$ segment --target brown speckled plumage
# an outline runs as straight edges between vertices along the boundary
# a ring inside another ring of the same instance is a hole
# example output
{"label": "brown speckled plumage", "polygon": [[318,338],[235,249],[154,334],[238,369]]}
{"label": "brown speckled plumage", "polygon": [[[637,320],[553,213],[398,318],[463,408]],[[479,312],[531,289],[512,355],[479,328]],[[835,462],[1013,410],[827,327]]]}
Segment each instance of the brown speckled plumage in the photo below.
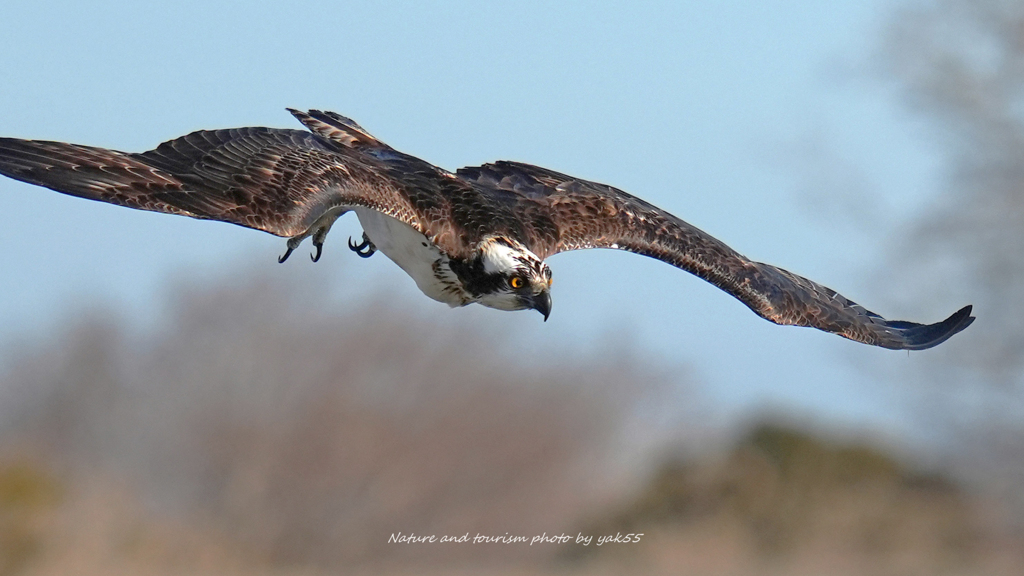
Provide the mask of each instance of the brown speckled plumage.
{"label": "brown speckled plumage", "polygon": [[410,225],[435,243],[451,260],[471,259],[480,241],[494,236],[514,239],[543,259],[560,252],[584,248],[616,248],[656,258],[695,274],[733,295],[759,315],[778,324],[810,326],[868,344],[896,349],[920,349],[935,346],[973,322],[970,305],[933,326],[886,320],[823,286],[771,265],[751,261],[714,238],[665,211],[613,187],[575,178],[531,165],[502,161],[451,173],[381,143],[349,119],[329,112],[290,110],[310,131],[264,128],[242,128],[193,132],[143,153],[128,153],[63,143],[0,138],[0,174],[69,194],[139,209],[224,221],[286,237],[304,236],[329,209],[372,208]]}

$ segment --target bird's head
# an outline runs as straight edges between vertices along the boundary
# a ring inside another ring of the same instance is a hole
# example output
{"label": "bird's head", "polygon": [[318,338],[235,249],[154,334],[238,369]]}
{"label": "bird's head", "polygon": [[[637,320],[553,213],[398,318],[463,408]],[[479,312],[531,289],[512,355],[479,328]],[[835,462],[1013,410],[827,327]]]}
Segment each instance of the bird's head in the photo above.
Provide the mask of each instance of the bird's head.
{"label": "bird's head", "polygon": [[492,308],[509,311],[527,309],[534,309],[540,312],[546,320],[550,313],[551,305],[550,289],[552,280],[551,270],[546,263],[520,243],[506,237],[493,237],[482,242],[479,247],[479,254],[471,287],[479,303]]}

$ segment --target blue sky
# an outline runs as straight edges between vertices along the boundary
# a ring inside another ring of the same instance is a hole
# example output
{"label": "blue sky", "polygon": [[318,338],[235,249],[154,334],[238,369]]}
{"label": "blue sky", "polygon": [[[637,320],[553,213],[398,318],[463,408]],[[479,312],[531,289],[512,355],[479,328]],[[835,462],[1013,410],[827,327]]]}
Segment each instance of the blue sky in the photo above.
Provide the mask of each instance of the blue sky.
{"label": "blue sky", "polygon": [[[944,308],[895,309],[899,288],[882,282],[875,262],[896,225],[922,208],[934,186],[934,163],[919,127],[905,116],[870,71],[872,53],[897,4],[877,1],[560,3],[397,2],[380,8],[369,3],[119,2],[91,3],[6,0],[0,32],[0,134],[141,151],[195,129],[250,125],[298,127],[283,108],[325,108],[350,116],[388,144],[449,169],[500,159],[521,160],[620,187],[665,208],[751,256],[812,278],[889,317],[935,322],[965,303],[947,302]],[[890,430],[899,430],[898,386],[879,379],[934,359],[943,349],[910,355],[870,348],[812,330],[774,327],[710,285],[657,261],[610,251],[583,251],[551,258],[556,280],[552,319],[472,308],[450,312],[501,325],[539,349],[558,339],[617,342],[691,367],[714,398],[733,411],[788,407]],[[309,281],[322,281],[304,256],[277,265],[285,241],[242,228],[90,203],[5,179],[0,180],[0,341],[10,342],[67,320],[76,303],[101,298],[129,318],[153,321],[172,277],[220,278],[243,262],[267,274],[309,275]],[[398,297],[437,307],[384,257],[362,261],[345,250],[344,239],[360,230],[353,217],[332,232],[319,267],[346,269],[346,278],[361,278],[355,289],[393,289]]]}

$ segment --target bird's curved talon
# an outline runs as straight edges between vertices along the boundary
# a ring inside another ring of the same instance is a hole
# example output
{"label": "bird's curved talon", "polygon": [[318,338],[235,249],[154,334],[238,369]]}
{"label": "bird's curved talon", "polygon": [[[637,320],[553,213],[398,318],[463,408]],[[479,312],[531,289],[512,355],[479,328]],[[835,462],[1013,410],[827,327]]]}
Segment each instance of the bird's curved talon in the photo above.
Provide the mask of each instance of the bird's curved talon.
{"label": "bird's curved talon", "polygon": [[355,244],[351,237],[349,237],[348,244],[349,248],[358,255],[363,258],[368,258],[376,252],[376,248],[364,232],[363,237],[363,242],[359,244]]}
{"label": "bird's curved talon", "polygon": [[286,251],[283,255],[279,257],[278,262],[280,263],[284,263],[288,258],[291,254],[293,251],[295,249],[289,246]]}
{"label": "bird's curved talon", "polygon": [[287,249],[283,255],[279,257],[278,262],[281,263],[285,262],[292,253],[299,245],[305,237],[304,235],[300,235],[289,238],[286,245]]}
{"label": "bird's curved talon", "polygon": [[322,254],[322,250],[323,244],[315,244],[316,251],[315,254],[311,254],[311,259],[314,263],[319,261]]}

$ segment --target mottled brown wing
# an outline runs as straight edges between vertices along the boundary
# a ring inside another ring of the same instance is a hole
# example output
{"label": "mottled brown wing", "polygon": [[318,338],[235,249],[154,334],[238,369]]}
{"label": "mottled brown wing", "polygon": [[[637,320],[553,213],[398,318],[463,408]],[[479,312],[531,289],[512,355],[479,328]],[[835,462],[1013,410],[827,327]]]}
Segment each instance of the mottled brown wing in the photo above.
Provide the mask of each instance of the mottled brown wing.
{"label": "mottled brown wing", "polygon": [[378,162],[361,150],[328,137],[297,130],[253,127],[195,132],[159,145],[156,149],[142,153],[128,153],[67,143],[0,138],[0,174],[75,196],[133,208],[228,222],[287,237],[303,234],[328,208],[369,207],[385,213],[424,231],[424,226],[409,200],[407,188],[382,171]]}
{"label": "mottled brown wing", "polygon": [[656,258],[699,276],[731,294],[764,318],[777,324],[813,327],[864,343],[892,349],[925,349],[939,344],[972,323],[971,306],[967,306],[940,323],[929,325],[887,320],[840,295],[831,289],[772,265],[751,261],[711,236],[663,210],[613,187],[583,180],[531,165],[503,161],[478,167],[463,168],[457,173],[463,178],[516,196],[516,215],[526,223],[528,233],[523,242],[542,258],[564,251],[586,248],[609,248],[620,249]]}
{"label": "mottled brown wing", "polygon": [[305,112],[289,109],[291,113],[313,132],[359,154],[368,161],[372,160],[380,173],[389,177],[401,189],[423,225],[419,230],[426,235],[448,255],[463,258],[472,257],[479,242],[490,236],[523,237],[527,232],[524,223],[513,213],[517,204],[515,195],[468,181],[423,160],[396,150],[378,140],[351,119],[329,111],[312,110]]}

